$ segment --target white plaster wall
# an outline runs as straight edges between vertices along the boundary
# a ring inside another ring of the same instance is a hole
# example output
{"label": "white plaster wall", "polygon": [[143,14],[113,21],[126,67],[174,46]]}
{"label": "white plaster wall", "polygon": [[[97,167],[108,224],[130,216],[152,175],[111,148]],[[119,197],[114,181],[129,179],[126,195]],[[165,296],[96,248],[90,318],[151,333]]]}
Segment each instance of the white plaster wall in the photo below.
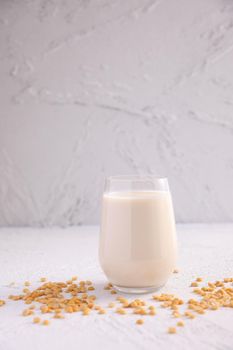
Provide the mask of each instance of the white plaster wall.
{"label": "white plaster wall", "polygon": [[233,221],[233,2],[229,0],[66,0],[0,0],[0,225],[53,225],[90,224],[99,222],[100,199],[104,176],[112,174],[152,173],[168,176],[173,194],[177,221]]}

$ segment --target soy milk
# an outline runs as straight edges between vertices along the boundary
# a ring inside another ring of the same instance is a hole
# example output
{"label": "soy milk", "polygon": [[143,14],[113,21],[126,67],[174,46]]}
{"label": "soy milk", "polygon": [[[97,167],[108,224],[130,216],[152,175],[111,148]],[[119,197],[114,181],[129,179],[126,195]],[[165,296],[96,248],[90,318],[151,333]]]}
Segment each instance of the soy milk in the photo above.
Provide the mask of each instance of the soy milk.
{"label": "soy milk", "polygon": [[102,215],[102,221],[100,239],[100,246],[99,253],[101,265],[110,282],[117,286],[131,287],[159,287],[164,284],[175,267],[176,259],[176,242],[175,223],[171,198],[169,191],[136,191],[134,192],[112,192],[103,194]]}

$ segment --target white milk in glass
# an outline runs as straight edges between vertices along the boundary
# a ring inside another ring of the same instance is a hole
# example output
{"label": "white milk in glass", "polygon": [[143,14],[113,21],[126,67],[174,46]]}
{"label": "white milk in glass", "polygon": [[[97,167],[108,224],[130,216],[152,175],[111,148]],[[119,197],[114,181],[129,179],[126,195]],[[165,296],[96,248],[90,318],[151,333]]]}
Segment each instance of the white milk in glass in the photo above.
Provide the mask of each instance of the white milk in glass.
{"label": "white milk in glass", "polygon": [[102,215],[99,256],[101,265],[107,277],[111,283],[118,287],[122,286],[131,288],[144,287],[161,287],[166,281],[175,268],[177,251],[176,246],[176,242],[175,223],[171,198],[169,191],[135,191],[129,192],[126,191],[122,192],[111,192],[103,194]]}

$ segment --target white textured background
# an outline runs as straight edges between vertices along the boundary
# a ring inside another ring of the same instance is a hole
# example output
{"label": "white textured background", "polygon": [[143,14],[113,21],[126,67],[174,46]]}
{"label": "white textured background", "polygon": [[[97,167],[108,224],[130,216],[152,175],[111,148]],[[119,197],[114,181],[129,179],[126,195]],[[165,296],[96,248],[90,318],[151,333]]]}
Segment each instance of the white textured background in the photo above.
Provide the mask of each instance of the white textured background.
{"label": "white textured background", "polygon": [[124,173],[152,173],[168,176],[173,194],[177,219],[182,222],[199,221],[233,221],[233,0],[121,0],[117,1],[105,0],[0,0],[0,225],[49,225],[90,224],[98,222],[103,179],[105,175]]}

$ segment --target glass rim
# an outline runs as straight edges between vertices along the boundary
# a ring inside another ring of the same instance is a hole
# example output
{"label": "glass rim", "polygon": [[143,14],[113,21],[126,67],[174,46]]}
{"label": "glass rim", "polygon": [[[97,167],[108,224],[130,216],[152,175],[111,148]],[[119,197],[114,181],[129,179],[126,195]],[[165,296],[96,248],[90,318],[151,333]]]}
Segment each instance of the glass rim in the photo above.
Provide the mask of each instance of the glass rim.
{"label": "glass rim", "polygon": [[162,177],[155,175],[147,174],[149,175],[144,174],[140,175],[135,175],[136,174],[132,175],[115,175],[106,177],[106,181],[133,181],[131,180],[140,181],[144,181],[148,180],[155,181],[168,181],[168,178],[166,177]]}

